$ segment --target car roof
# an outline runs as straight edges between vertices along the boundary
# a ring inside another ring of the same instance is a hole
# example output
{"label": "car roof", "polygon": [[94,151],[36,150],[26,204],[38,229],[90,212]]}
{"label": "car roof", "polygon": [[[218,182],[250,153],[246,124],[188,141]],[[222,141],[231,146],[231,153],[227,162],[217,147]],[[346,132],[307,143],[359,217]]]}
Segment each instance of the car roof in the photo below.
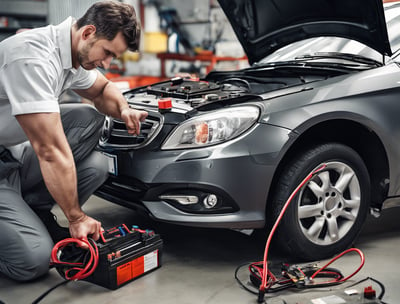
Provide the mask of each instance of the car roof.
{"label": "car roof", "polygon": [[250,65],[257,62],[278,49],[291,43],[313,37],[326,36],[333,36],[346,38],[358,41],[374,49],[383,55],[391,56],[392,53],[389,42],[382,0],[271,0],[218,0],[232,26],[248,57]]}

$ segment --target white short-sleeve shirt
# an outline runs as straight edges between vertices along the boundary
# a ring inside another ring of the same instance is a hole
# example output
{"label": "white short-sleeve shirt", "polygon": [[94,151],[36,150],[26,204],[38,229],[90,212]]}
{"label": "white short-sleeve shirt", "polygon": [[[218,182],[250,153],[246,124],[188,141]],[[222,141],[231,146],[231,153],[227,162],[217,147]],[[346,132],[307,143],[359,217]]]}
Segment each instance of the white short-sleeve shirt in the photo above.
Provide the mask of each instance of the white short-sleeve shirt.
{"label": "white short-sleeve shirt", "polygon": [[91,87],[96,80],[97,74],[96,70],[89,71],[80,67],[76,69],[72,67],[71,48],[71,29],[74,20],[70,17],[57,26],[51,25],[22,32],[6,39],[0,43],[0,145],[11,146],[27,140],[26,136],[14,116],[21,114],[59,112],[59,96],[67,89],[85,89]]}

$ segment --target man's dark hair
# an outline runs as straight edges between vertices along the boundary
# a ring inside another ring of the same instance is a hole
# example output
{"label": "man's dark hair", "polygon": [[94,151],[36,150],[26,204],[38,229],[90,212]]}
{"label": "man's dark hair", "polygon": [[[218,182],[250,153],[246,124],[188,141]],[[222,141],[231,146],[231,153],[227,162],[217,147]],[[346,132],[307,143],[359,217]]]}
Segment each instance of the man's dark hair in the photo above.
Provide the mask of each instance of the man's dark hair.
{"label": "man's dark hair", "polygon": [[103,1],[94,3],[81,18],[77,20],[77,25],[78,29],[86,25],[94,25],[96,28],[96,36],[99,38],[104,38],[110,41],[114,39],[119,32],[122,32],[129,50],[133,51],[137,51],[139,47],[141,27],[136,15],[134,8],[128,4],[109,0],[111,1]]}

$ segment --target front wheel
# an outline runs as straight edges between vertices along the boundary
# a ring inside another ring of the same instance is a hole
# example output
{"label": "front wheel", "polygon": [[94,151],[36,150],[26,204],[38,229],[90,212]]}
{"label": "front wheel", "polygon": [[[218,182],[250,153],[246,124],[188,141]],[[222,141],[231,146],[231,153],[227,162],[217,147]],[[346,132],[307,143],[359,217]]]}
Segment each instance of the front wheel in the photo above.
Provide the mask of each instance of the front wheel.
{"label": "front wheel", "polygon": [[292,200],[278,227],[277,233],[274,237],[279,247],[294,258],[305,260],[316,260],[326,258],[341,252],[350,246],[360,231],[366,218],[369,201],[370,181],[367,169],[363,161],[356,151],[347,146],[337,143],[329,143],[314,147],[299,155],[285,167],[277,184],[270,220],[274,221],[282,209],[289,196],[305,177],[322,165],[326,165],[323,171],[318,172],[303,186]]}

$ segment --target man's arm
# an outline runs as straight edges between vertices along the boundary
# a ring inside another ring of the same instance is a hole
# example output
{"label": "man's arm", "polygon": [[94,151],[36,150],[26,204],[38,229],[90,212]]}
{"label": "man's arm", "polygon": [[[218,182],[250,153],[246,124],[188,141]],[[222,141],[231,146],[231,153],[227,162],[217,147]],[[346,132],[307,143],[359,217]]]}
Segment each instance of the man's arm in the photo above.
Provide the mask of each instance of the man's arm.
{"label": "man's arm", "polygon": [[99,233],[101,226],[99,222],[88,216],[81,210],[78,200],[76,169],[72,153],[64,133],[59,113],[36,113],[32,114],[17,115],[16,118],[26,134],[38,158],[43,178],[47,188],[68,219],[70,232],[72,237],[80,239],[85,238],[90,234],[96,241],[99,237]]}
{"label": "man's arm", "polygon": [[115,84],[107,79],[104,75],[97,71],[98,76],[94,84],[89,88],[85,90],[75,90],[79,95],[92,101],[97,109],[104,114],[123,120],[127,127],[129,133],[139,135],[140,131],[140,122],[145,120],[148,114],[147,112],[130,108],[121,92]]}

